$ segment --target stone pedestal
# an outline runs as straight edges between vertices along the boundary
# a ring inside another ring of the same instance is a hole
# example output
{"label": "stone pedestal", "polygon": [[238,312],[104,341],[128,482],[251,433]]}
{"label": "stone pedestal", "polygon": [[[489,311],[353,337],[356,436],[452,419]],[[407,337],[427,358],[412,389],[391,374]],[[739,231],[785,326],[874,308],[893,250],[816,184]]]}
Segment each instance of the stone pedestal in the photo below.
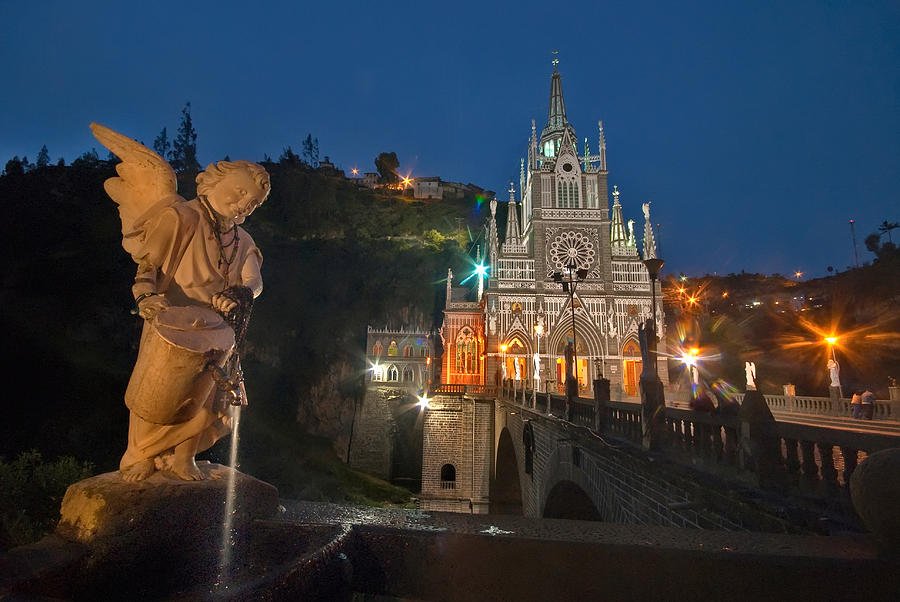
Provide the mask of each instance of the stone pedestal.
{"label": "stone pedestal", "polygon": [[[56,531],[56,536],[87,546],[88,555],[80,575],[75,583],[75,589],[113,597],[138,585],[166,591],[177,591],[179,585],[214,580],[218,570],[224,543],[241,544],[254,519],[271,519],[277,515],[278,491],[271,485],[221,465],[199,462],[198,466],[207,478],[201,481],[183,481],[168,477],[161,471],[142,481],[126,483],[117,472],[106,473],[75,483],[68,488],[61,506],[61,519]],[[230,534],[224,529],[229,477],[234,473],[234,500]]]}

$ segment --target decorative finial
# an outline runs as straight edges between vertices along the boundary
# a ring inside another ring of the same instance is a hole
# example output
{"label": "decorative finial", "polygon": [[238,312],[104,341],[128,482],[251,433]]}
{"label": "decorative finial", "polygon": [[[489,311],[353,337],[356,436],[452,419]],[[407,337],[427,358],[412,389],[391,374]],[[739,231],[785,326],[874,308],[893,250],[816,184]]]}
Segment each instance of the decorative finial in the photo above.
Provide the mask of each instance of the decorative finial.
{"label": "decorative finial", "polygon": [[559,63],[558,55],[559,51],[557,50],[553,50],[552,52],[553,56],[552,62],[554,70],[555,72]]}
{"label": "decorative finial", "polygon": [[614,201],[616,203],[618,203],[618,198],[620,194],[618,190],[617,185],[614,185],[613,191]]}
{"label": "decorative finial", "polygon": [[514,185],[512,181],[510,181],[509,190],[508,188],[509,196],[509,202],[511,203],[515,203],[515,192]]}

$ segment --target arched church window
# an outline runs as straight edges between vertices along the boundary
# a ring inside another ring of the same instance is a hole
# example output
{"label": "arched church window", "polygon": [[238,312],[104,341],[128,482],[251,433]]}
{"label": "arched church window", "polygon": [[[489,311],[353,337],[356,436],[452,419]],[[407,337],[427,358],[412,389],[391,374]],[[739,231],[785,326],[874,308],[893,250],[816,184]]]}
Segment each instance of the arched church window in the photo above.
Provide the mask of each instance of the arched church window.
{"label": "arched church window", "polygon": [[440,474],[441,484],[441,489],[456,489],[456,469],[454,465],[450,464],[444,464],[441,468]]}
{"label": "arched church window", "polygon": [[372,372],[372,381],[383,381],[384,377],[384,367],[379,365],[374,365]]}
{"label": "arched church window", "polygon": [[373,347],[373,355],[376,357],[380,357],[383,353],[383,346],[380,340],[376,341],[374,346]]}
{"label": "arched church window", "polygon": [[397,344],[396,341],[392,340],[388,348],[388,356],[397,356],[399,352],[399,349]]}
{"label": "arched church window", "polygon": [[406,366],[403,371],[403,382],[412,382],[414,378],[413,371],[410,366]]}
{"label": "arched church window", "polygon": [[423,346],[420,347],[419,354],[420,357],[426,357],[427,355],[427,347],[423,345]]}
{"label": "arched church window", "polygon": [[404,347],[403,352],[403,356],[406,357],[412,357],[412,345],[408,345]]}
{"label": "arched church window", "polygon": [[460,330],[455,342],[455,365],[457,373],[472,374],[477,373],[478,367],[476,362],[477,354],[477,342],[473,331],[470,327],[465,327]]}
{"label": "arched church window", "polygon": [[391,365],[388,370],[388,381],[395,382],[399,380],[399,376],[397,367],[395,365]]}

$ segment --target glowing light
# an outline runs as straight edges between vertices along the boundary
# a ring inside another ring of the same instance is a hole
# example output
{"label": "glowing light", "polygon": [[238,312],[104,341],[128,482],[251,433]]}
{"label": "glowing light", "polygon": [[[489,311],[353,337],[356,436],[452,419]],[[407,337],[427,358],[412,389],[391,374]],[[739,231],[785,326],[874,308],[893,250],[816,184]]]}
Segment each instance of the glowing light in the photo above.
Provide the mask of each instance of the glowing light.
{"label": "glowing light", "polygon": [[534,328],[535,331],[540,337],[543,333],[543,325],[541,324],[537,324]]}
{"label": "glowing light", "polygon": [[838,337],[831,335],[832,336],[828,336],[824,337],[825,342],[826,342],[830,345],[834,345],[838,342]]}
{"label": "glowing light", "polygon": [[355,168],[355,167],[351,169],[351,174],[355,176],[359,174],[359,172],[358,168]]}
{"label": "glowing light", "polygon": [[721,298],[727,298],[729,295],[728,291],[723,291],[721,296],[723,297]]}
{"label": "glowing light", "polygon": [[501,344],[500,347],[501,352],[505,353],[507,350],[507,345],[505,344]]}
{"label": "glowing light", "polygon": [[476,275],[481,276],[485,276],[487,272],[487,267],[482,263],[480,263],[475,266],[475,271]]}
{"label": "glowing light", "polygon": [[422,409],[427,409],[429,406],[429,399],[426,393],[422,395],[417,397],[418,401],[417,400],[417,405]]}
{"label": "glowing light", "polygon": [[803,272],[798,270],[799,271],[795,271],[794,275],[798,280],[803,276]]}

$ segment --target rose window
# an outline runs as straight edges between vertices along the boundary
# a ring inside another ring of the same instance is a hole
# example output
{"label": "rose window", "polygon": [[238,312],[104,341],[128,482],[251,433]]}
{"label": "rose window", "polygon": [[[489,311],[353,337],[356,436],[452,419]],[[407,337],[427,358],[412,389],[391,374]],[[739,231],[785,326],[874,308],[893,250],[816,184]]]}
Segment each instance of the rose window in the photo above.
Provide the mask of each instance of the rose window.
{"label": "rose window", "polygon": [[549,253],[551,261],[560,269],[565,269],[573,261],[576,269],[588,269],[594,264],[595,252],[594,246],[590,239],[581,232],[567,231],[558,235],[550,245]]}

